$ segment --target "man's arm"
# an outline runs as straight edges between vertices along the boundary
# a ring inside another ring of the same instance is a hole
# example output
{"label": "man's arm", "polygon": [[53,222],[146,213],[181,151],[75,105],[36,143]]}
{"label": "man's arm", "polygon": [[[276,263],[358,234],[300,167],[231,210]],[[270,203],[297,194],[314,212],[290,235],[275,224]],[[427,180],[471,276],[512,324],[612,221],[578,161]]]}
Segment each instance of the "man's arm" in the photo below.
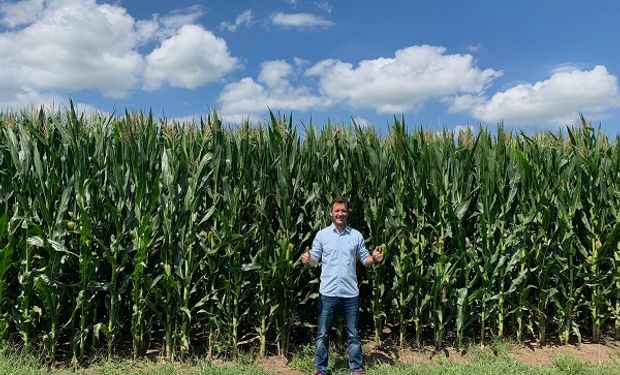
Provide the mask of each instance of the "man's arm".
{"label": "man's arm", "polygon": [[303,264],[311,266],[316,266],[319,262],[322,255],[322,246],[320,241],[316,237],[313,241],[312,248],[312,254],[309,247],[307,247],[301,258]]}
{"label": "man's arm", "polygon": [[308,247],[306,247],[306,249],[303,255],[302,256],[302,263],[306,265],[312,266],[316,266],[318,263],[318,262],[310,253],[310,248]]}
{"label": "man's arm", "polygon": [[379,263],[383,260],[383,256],[381,252],[380,246],[376,246],[378,247],[375,247],[371,255],[366,256],[363,261],[364,266],[369,267],[375,264]]}
{"label": "man's arm", "polygon": [[358,242],[358,256],[361,262],[365,267],[369,267],[373,265],[381,262],[383,258],[380,250],[380,246],[376,246],[371,253],[367,250],[363,237],[359,233]]}
{"label": "man's arm", "polygon": [[369,267],[375,264],[373,257],[370,255],[363,260],[363,263],[365,267]]}

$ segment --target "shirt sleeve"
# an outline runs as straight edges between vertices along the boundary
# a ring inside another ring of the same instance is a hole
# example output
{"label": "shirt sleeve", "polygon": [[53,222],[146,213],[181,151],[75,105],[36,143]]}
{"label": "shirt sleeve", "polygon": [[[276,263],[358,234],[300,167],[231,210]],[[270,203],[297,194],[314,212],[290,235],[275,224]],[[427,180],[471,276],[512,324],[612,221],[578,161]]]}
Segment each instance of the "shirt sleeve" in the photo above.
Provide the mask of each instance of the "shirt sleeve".
{"label": "shirt sleeve", "polygon": [[364,240],[361,234],[359,234],[358,239],[358,254],[360,261],[363,264],[365,258],[371,255],[369,252],[366,248]]}
{"label": "shirt sleeve", "polygon": [[320,262],[322,258],[323,247],[321,242],[318,237],[318,233],[317,235],[314,239],[312,245],[310,252],[311,257],[318,262]]}

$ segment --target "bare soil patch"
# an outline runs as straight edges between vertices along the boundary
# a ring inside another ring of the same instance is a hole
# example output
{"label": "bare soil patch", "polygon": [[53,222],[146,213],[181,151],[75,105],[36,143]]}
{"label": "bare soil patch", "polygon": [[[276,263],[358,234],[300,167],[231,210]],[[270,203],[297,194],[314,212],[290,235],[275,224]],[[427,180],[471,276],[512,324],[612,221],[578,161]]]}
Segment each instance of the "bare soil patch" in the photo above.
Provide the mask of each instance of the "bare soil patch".
{"label": "bare soil patch", "polygon": [[[505,353],[510,357],[523,364],[534,366],[552,365],[556,359],[567,356],[593,365],[604,364],[620,364],[620,341],[601,343],[582,343],[578,345],[551,345],[541,346],[536,343],[514,344]],[[478,351],[478,348],[472,348],[468,351],[454,348],[447,348],[437,351],[432,346],[419,349],[407,349],[399,350],[392,347],[386,348],[376,347],[372,342],[366,341],[363,345],[366,366],[403,364],[413,366],[429,364],[434,365],[442,365],[450,363],[463,363],[475,360],[480,352],[484,352],[490,356],[497,355],[491,346],[487,346]],[[290,364],[287,358],[279,356],[275,356],[257,360],[256,365],[260,368],[272,374],[281,375],[303,375],[304,372],[290,368]],[[342,356],[341,349],[332,348],[333,355]],[[313,360],[309,357],[308,362]]]}
{"label": "bare soil patch", "polygon": [[288,361],[286,357],[280,356],[274,356],[272,357],[267,357],[260,359],[256,362],[257,367],[272,374],[281,375],[304,375],[304,373],[298,370],[292,369],[288,367]]}
{"label": "bare soil patch", "polygon": [[590,364],[607,364],[620,362],[620,342],[611,342],[607,343],[582,343],[578,345],[550,345],[541,347],[534,344],[521,345],[515,346],[509,351],[509,355],[520,363],[531,365],[547,365],[552,363],[558,358],[568,356]]}
{"label": "bare soil patch", "polygon": [[398,351],[398,361],[403,364],[414,366],[424,364],[428,364],[439,365],[449,363],[459,363],[466,362],[468,359],[467,353],[458,350],[454,348],[445,348],[439,351],[429,347],[430,348],[414,349],[405,349]]}
{"label": "bare soil patch", "polygon": [[[542,346],[535,342],[520,344],[506,344],[509,349],[500,349],[499,351],[507,354],[518,362],[529,365],[549,365],[559,358],[567,356],[591,364],[620,364],[620,341],[609,340],[600,343],[584,342],[577,344],[561,345],[554,343]],[[491,344],[479,349],[479,347],[471,347],[467,350],[450,347],[439,350],[431,346],[415,349],[409,348],[400,350],[396,347],[378,348],[370,342],[365,342],[364,347],[364,353],[369,364],[376,363],[391,364],[400,363],[410,365],[417,365],[424,364],[439,365],[449,363],[461,363],[474,360],[479,353],[484,352],[489,355],[498,355],[497,351]]]}

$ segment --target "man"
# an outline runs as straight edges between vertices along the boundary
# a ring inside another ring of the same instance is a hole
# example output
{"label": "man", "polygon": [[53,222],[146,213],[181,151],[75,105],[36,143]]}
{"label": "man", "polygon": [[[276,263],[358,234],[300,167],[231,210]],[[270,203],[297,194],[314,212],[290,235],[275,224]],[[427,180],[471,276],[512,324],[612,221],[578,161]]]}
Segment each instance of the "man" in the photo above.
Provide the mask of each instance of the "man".
{"label": "man", "polygon": [[349,213],[349,202],[343,198],[338,198],[331,203],[331,214],[332,224],[318,232],[313,242],[311,251],[307,248],[302,257],[302,262],[307,265],[316,266],[320,261],[322,265],[321,273],[320,292],[318,307],[319,312],[315,360],[316,370],[315,375],[323,375],[327,374],[329,343],[330,333],[336,312],[344,313],[345,329],[348,339],[349,367],[354,375],[364,375],[361,344],[358,334],[359,300],[359,293],[356,270],[356,257],[367,267],[380,263],[383,258],[381,252],[375,249],[371,255],[366,248],[361,233],[347,225],[347,221]]}

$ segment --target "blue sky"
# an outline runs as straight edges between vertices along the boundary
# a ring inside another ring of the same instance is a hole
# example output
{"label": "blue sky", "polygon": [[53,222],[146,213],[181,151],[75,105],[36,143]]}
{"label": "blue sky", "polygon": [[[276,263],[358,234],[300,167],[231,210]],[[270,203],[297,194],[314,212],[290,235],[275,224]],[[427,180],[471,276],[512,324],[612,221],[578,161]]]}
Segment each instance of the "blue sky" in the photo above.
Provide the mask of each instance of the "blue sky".
{"label": "blue sky", "polygon": [[215,110],[227,121],[235,122],[246,117],[256,122],[267,118],[267,108],[293,115],[294,123],[351,122],[351,118],[384,131],[395,115],[404,114],[407,124],[433,129],[482,124],[492,128],[499,122],[528,131],[560,127],[575,122],[579,112],[610,134],[620,134],[620,43],[619,2],[610,0],[592,1],[480,1],[382,1],[274,0],[260,1],[27,0],[0,2],[0,108],[65,105],[69,96],[85,111],[151,110],[159,117],[191,119]]}

